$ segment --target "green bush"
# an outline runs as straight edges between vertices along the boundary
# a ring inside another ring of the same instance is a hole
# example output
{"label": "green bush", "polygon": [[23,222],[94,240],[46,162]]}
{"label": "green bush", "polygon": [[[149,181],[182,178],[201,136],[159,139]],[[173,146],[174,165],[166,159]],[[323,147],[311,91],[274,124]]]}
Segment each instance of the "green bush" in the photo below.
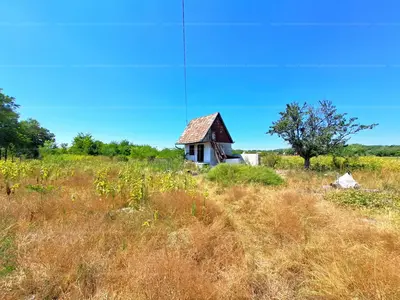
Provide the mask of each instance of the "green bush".
{"label": "green bush", "polygon": [[211,166],[209,165],[203,165],[203,166],[199,168],[199,172],[202,174],[206,174],[207,173],[211,170]]}
{"label": "green bush", "polygon": [[155,148],[148,145],[136,145],[131,147],[131,158],[136,159],[145,159],[154,158],[157,156],[158,152],[159,151]]}
{"label": "green bush", "polygon": [[146,163],[152,169],[156,171],[163,171],[161,172],[168,171],[179,171],[183,169],[183,165],[184,163],[183,159],[179,158],[174,158],[162,159],[156,158]]}
{"label": "green bush", "polygon": [[211,169],[207,174],[206,178],[211,181],[215,181],[221,184],[226,185],[240,184],[251,183],[260,183],[266,185],[278,185],[283,183],[283,179],[278,175],[271,169],[267,167],[263,166],[257,166],[255,167],[247,165],[239,165],[219,164]]}
{"label": "green bush", "polygon": [[356,190],[350,189],[352,190],[347,190],[333,191],[327,194],[326,197],[327,200],[346,206],[350,206],[362,208],[381,208],[396,209],[400,209],[400,195],[394,193],[384,192],[372,192],[368,191]]}
{"label": "green bush", "polygon": [[114,159],[114,160],[118,162],[125,162],[129,161],[129,158],[126,156],[122,155],[118,155],[112,158]]}
{"label": "green bush", "polygon": [[263,153],[261,156],[261,164],[268,167],[273,168],[275,168],[277,165],[281,160],[281,156],[275,153]]}
{"label": "green bush", "polygon": [[198,170],[198,168],[195,162],[187,160],[185,160],[184,163],[184,169],[187,170],[194,171]]}

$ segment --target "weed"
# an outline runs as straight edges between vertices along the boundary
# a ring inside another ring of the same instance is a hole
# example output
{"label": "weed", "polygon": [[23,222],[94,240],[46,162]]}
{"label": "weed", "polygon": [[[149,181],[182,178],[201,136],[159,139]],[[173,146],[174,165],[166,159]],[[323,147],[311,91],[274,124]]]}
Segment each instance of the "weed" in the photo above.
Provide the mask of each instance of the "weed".
{"label": "weed", "polygon": [[30,191],[32,191],[37,192],[41,194],[45,194],[50,192],[55,189],[55,187],[51,185],[49,185],[47,186],[38,184],[36,185],[35,185],[30,184],[25,187]]}
{"label": "weed", "polygon": [[13,237],[9,235],[5,235],[7,236],[0,237],[0,277],[6,276],[12,272],[16,269],[16,265],[15,242]]}
{"label": "weed", "polygon": [[282,158],[283,157],[279,155],[274,153],[266,153],[261,156],[261,164],[271,168],[275,168]]}
{"label": "weed", "polygon": [[341,190],[339,191],[332,191],[326,195],[326,199],[337,203],[342,205],[363,208],[375,208],[379,209],[383,208],[390,209],[400,209],[400,196],[394,193],[388,192],[374,192],[359,190]]}

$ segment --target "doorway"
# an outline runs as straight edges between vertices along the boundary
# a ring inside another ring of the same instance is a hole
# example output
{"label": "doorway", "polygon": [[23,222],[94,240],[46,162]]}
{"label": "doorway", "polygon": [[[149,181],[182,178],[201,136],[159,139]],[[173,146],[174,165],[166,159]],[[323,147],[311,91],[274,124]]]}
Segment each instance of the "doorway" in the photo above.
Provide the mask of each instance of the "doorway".
{"label": "doorway", "polygon": [[204,146],[203,144],[199,144],[198,146],[197,144],[197,162],[204,162]]}

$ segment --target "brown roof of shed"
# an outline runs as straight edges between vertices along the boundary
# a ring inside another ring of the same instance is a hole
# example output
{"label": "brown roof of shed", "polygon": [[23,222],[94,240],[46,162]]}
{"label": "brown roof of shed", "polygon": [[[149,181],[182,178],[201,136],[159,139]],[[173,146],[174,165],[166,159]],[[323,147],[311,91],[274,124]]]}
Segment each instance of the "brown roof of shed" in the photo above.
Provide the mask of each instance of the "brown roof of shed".
{"label": "brown roof of shed", "polygon": [[205,116],[201,117],[191,120],[187,126],[177,142],[177,144],[187,144],[200,142],[203,140],[219,113],[218,112],[210,115]]}

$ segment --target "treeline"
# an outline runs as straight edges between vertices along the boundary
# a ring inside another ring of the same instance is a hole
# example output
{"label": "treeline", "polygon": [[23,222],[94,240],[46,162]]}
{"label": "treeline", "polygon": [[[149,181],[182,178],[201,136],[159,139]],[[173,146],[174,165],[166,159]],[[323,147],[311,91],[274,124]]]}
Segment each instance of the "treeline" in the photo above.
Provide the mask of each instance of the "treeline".
{"label": "treeline", "polygon": [[[105,143],[95,139],[89,134],[80,133],[74,138],[70,147],[66,144],[57,145],[55,142],[55,135],[45,128],[41,126],[39,122],[33,119],[21,120],[18,111],[20,106],[15,102],[15,98],[4,94],[2,89],[0,89],[0,160],[10,157],[38,158],[42,155],[74,154],[89,155],[99,155],[111,157],[117,157],[125,161],[128,157],[139,159],[168,158],[184,158],[184,149],[176,148],[171,149],[167,148],[160,150],[148,145],[136,145],[126,140],[115,142]],[[358,144],[352,144],[342,148],[335,155],[344,157],[357,156],[377,156],[400,157],[400,146],[396,145],[388,146],[369,146]],[[250,153],[274,153],[282,155],[295,155],[294,149],[288,148],[287,149],[265,150],[243,150],[239,149],[233,150],[233,154]]]}
{"label": "treeline", "polygon": [[274,153],[282,155],[294,155],[295,153],[295,151],[293,149],[289,148],[285,149],[281,149],[269,150],[248,150],[236,149],[232,150],[232,153],[235,154],[242,154],[243,152],[248,153]]}
{"label": "treeline", "polygon": [[[390,157],[400,157],[400,145],[391,145],[387,146],[379,145],[373,145],[371,146],[359,144],[351,144],[344,147],[335,153],[338,156],[346,157],[359,156],[367,156]],[[237,149],[232,151],[236,154],[240,154],[244,152],[249,153],[273,153],[281,155],[294,155],[295,151],[289,147],[285,149],[265,150],[245,150]]]}
{"label": "treeline", "polygon": [[345,147],[341,150],[343,156],[368,156],[391,157],[400,157],[400,145],[391,145],[387,146],[377,145],[369,146],[358,144],[352,144]]}
{"label": "treeline", "polygon": [[105,143],[99,140],[95,140],[91,134],[86,134],[80,133],[74,138],[70,147],[66,144],[57,145],[56,143],[50,141],[46,142],[40,150],[40,154],[43,156],[49,155],[70,154],[101,156],[115,157],[121,160],[127,160],[128,157],[136,159],[174,158],[184,158],[184,149],[176,148],[172,149],[166,148],[159,150],[148,145],[137,145],[125,140],[118,142]]}
{"label": "treeline", "polygon": [[47,129],[42,127],[38,121],[33,119],[21,120],[18,111],[19,105],[15,103],[15,98],[9,96],[4,94],[0,88],[0,161],[3,157],[6,161],[9,156],[13,157],[15,156],[19,157],[23,156],[29,158],[37,158],[39,155],[39,149],[44,145],[46,141],[55,142],[55,136]]}
{"label": "treeline", "polygon": [[170,149],[166,148],[161,150],[147,145],[137,145],[125,140],[118,142],[105,143],[94,139],[91,134],[86,134],[80,133],[74,138],[70,147],[65,143],[58,145],[55,140],[55,135],[45,128],[41,126],[39,122],[33,119],[21,120],[18,111],[20,106],[15,102],[15,98],[4,94],[2,89],[0,89],[0,159],[7,160],[10,156],[12,160],[16,157],[23,158],[37,158],[48,155],[72,154],[87,155],[99,155],[111,157],[116,157],[122,160],[127,160],[129,157],[137,159],[172,158],[184,158],[184,150],[178,148]]}

